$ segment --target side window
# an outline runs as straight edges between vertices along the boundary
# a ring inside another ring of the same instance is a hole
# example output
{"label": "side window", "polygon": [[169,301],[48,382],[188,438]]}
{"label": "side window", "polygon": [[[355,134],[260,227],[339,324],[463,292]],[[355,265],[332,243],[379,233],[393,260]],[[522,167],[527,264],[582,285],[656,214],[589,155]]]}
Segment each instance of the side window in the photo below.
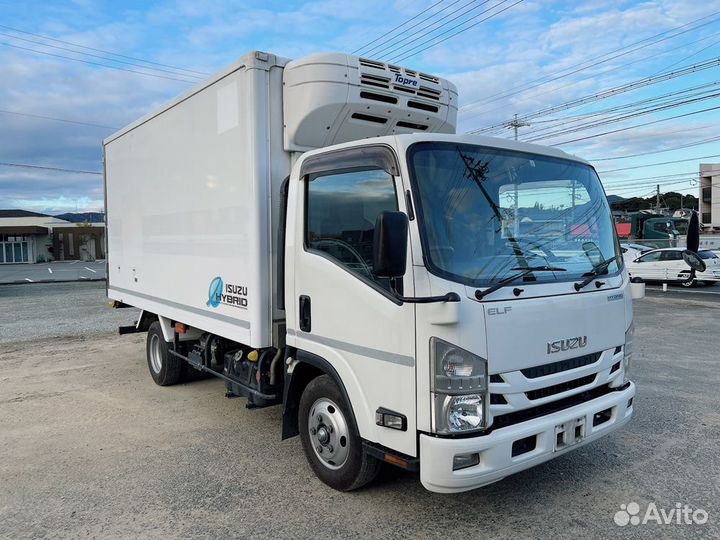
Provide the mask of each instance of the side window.
{"label": "side window", "polygon": [[641,257],[638,262],[656,262],[660,260],[661,254],[662,252],[657,251],[659,252],[653,252]]}
{"label": "side window", "polygon": [[389,286],[386,280],[380,280],[374,276],[372,266],[373,242],[375,222],[379,212],[398,210],[393,177],[380,168],[346,172],[328,173],[311,177],[307,187],[305,237],[306,246],[312,250],[321,251],[349,270],[374,281],[388,290]]}
{"label": "side window", "polygon": [[662,252],[661,260],[665,261],[669,261],[682,260],[682,256],[681,252],[677,251],[664,251],[666,252]]}

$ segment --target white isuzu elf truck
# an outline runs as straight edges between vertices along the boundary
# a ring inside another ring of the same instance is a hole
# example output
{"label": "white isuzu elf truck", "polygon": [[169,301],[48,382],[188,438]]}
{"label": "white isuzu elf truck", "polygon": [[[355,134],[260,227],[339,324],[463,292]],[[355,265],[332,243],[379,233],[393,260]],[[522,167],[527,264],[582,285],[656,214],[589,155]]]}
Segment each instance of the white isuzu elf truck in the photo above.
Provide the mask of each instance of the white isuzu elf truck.
{"label": "white isuzu elf truck", "polygon": [[635,387],[629,379],[633,337],[633,314],[630,287],[605,194],[593,166],[557,149],[506,140],[456,134],[457,88],[442,78],[397,66],[343,54],[320,54],[294,61],[254,51],[229,68],[104,140],[107,223],[108,296],[117,307],[134,306],[142,310],[136,325],[119,329],[122,333],[147,332],[147,362],[154,381],[163,387],[182,381],[188,370],[199,370],[224,379],[228,397],[244,396],[248,407],[283,406],[282,438],[299,435],[308,461],[321,480],[340,491],[358,488],[374,478],[382,461],[418,472],[423,486],[434,492],[459,492],[489,484],[607,435],[631,420]]}

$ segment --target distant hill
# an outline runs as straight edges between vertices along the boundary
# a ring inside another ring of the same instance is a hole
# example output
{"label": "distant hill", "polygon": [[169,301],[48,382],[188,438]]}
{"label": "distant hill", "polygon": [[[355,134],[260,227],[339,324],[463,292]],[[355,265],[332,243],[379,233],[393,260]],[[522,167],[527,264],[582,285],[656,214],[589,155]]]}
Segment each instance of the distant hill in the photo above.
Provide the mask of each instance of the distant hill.
{"label": "distant hill", "polygon": [[82,213],[66,213],[54,216],[54,217],[75,223],[81,223],[85,222],[96,223],[103,223],[105,219],[104,213],[98,212],[86,212]]}
{"label": "distant hill", "polygon": [[[655,194],[646,198],[635,197],[629,198],[624,198],[614,195],[609,195],[608,200],[612,210],[616,210],[630,212],[635,212],[655,207],[657,200]],[[672,211],[678,210],[680,208],[689,208],[697,210],[698,206],[698,202],[697,197],[690,195],[682,195],[676,192],[667,192],[660,195],[660,200],[661,206],[665,207]]]}

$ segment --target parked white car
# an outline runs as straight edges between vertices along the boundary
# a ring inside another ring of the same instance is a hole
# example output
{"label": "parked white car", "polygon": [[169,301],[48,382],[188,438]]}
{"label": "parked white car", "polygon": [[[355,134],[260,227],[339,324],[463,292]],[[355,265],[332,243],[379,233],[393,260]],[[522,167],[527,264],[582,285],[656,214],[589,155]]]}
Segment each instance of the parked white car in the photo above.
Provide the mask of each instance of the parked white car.
{"label": "parked white car", "polygon": [[[689,273],[690,269],[683,259],[682,255],[684,248],[664,248],[649,251],[630,261],[625,260],[631,277],[639,277],[647,281],[669,281],[685,279]],[[685,286],[690,287],[700,282],[712,284],[720,280],[720,257],[708,250],[702,250],[698,252],[708,268],[703,272],[698,272],[693,282],[681,283]]]}
{"label": "parked white car", "polygon": [[642,254],[652,250],[653,248],[645,246],[640,244],[630,243],[621,243],[620,245],[624,260],[626,265],[633,261],[642,255]]}

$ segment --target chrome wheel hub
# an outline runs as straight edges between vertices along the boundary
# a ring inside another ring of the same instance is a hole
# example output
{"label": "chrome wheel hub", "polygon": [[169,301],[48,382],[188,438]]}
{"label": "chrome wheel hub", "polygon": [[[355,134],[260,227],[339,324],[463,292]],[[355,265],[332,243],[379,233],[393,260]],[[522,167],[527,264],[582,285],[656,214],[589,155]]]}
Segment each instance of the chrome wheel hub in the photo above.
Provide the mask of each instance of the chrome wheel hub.
{"label": "chrome wheel hub", "polygon": [[349,431],[346,419],[337,405],[331,400],[327,398],[320,398],[312,406],[309,413],[308,429],[313,450],[323,465],[330,469],[336,470],[343,466],[349,456]]}
{"label": "chrome wheel hub", "polygon": [[151,367],[154,373],[159,374],[162,368],[162,350],[161,346],[160,339],[155,333],[151,338],[149,350]]}

